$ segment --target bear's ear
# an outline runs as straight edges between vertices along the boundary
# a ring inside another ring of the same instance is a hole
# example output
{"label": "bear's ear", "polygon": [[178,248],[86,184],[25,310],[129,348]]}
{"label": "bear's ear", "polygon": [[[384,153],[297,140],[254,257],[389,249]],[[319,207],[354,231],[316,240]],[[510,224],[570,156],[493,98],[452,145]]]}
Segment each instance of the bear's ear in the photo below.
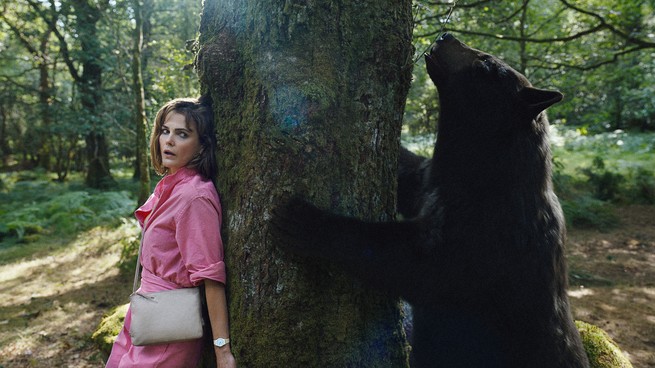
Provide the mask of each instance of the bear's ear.
{"label": "bear's ear", "polygon": [[535,116],[552,105],[562,100],[563,94],[558,91],[547,90],[530,87],[524,87],[519,91],[518,95],[521,100],[524,101],[530,112]]}

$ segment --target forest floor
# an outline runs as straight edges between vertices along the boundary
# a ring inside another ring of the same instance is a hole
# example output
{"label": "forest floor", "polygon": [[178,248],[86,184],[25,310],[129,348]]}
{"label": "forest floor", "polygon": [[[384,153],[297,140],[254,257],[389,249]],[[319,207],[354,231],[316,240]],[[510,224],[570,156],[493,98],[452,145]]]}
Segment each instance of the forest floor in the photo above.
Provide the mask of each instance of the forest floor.
{"label": "forest floor", "polygon": [[[95,228],[70,240],[44,239],[46,245],[30,256],[16,261],[4,262],[0,251],[0,368],[19,367],[102,367],[105,357],[91,341],[90,337],[104,314],[115,305],[126,303],[131,286],[130,275],[120,275],[116,266],[120,255],[120,239],[136,236],[136,225],[127,222],[116,229]],[[569,229],[568,260],[572,277],[570,292],[575,318],[600,326],[616,341],[635,367],[655,367],[655,206],[628,206],[616,208],[623,225],[604,231]]]}
{"label": "forest floor", "polygon": [[571,275],[569,293],[575,319],[581,320],[601,327],[614,339],[635,367],[655,367],[655,206],[645,206],[634,205],[615,208],[621,224],[618,228],[601,231],[583,230],[573,229],[569,230],[567,251],[568,263]]}

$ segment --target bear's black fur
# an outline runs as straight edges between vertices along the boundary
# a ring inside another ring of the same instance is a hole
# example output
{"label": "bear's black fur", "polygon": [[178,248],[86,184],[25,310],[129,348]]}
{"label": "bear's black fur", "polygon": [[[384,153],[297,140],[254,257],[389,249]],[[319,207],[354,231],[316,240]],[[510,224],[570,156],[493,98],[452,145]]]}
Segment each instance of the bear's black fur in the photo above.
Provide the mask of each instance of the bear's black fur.
{"label": "bear's black fur", "polygon": [[400,156],[398,206],[407,221],[372,223],[323,211],[302,200],[293,200],[274,211],[272,230],[280,245],[297,253],[329,260],[373,286],[407,300],[413,307],[414,319],[412,363],[417,367],[585,367],[589,364],[571,315],[567,293],[567,273],[563,250],[565,238],[563,215],[551,182],[551,155],[547,136],[548,122],[543,110],[562,99],[560,92],[535,89],[522,75],[494,56],[468,47],[450,35],[444,35],[432,48],[426,59],[428,73],[438,88],[441,108],[438,134],[433,159],[423,159],[403,149]]}

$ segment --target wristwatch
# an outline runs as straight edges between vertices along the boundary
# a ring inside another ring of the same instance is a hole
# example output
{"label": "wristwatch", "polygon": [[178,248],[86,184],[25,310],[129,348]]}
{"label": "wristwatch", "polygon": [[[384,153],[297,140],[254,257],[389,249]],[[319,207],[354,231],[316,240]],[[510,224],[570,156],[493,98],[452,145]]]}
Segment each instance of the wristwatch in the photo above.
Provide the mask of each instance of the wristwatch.
{"label": "wristwatch", "polygon": [[214,345],[218,347],[222,347],[230,343],[230,339],[228,338],[218,338],[213,341]]}

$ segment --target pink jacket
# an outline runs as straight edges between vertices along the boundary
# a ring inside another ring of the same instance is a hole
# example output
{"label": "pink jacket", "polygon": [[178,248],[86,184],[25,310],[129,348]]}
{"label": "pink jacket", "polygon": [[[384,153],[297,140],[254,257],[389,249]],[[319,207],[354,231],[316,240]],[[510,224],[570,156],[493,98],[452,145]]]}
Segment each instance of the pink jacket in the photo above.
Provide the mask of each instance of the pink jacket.
{"label": "pink jacket", "polygon": [[223,248],[220,232],[222,217],[218,195],[212,181],[205,181],[194,169],[182,168],[172,175],[166,175],[157,185],[153,193],[143,206],[136,210],[135,215],[141,226],[149,214],[143,237],[141,263],[143,267],[141,283],[141,291],[148,292],[175,289],[185,287],[198,286],[205,278],[225,283],[226,277]]}

